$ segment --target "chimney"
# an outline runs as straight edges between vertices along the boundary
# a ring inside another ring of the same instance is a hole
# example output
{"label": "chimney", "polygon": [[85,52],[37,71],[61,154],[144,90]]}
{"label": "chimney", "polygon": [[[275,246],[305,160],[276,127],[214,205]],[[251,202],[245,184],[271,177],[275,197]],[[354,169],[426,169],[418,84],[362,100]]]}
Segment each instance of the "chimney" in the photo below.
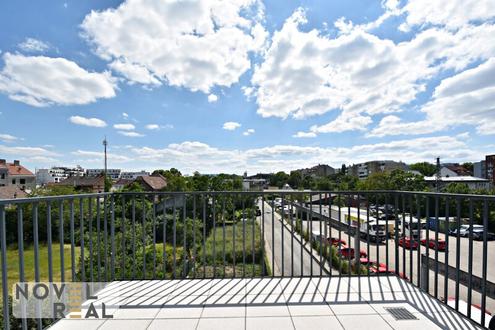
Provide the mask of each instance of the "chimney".
{"label": "chimney", "polygon": [[4,159],[0,159],[0,165],[5,165],[6,164],[6,160]]}
{"label": "chimney", "polygon": [[20,161],[18,160],[14,160],[14,166],[19,166],[20,165]]}

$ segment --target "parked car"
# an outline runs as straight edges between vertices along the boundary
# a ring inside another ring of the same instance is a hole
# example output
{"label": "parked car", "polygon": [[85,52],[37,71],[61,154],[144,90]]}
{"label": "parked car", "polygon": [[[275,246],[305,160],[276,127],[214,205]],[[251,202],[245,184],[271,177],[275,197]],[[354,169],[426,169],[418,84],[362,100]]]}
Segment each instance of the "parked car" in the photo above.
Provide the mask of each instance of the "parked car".
{"label": "parked car", "polygon": [[342,245],[346,246],[347,244],[345,240],[337,238],[332,237],[328,237],[330,238],[327,238],[328,243],[334,246],[339,247],[337,246]]}
{"label": "parked car", "polygon": [[412,239],[409,237],[401,237],[398,242],[398,245],[409,249],[417,249],[419,245],[417,241]]}
{"label": "parked car", "polygon": [[[353,259],[355,258],[355,252],[354,248],[345,247],[341,247],[338,251],[338,254],[344,258],[348,258]],[[362,258],[367,257],[367,255],[366,251],[362,250],[360,250],[360,254],[359,257]]]}
{"label": "parked car", "polygon": [[[459,236],[465,237],[469,237],[470,233],[470,227],[472,227],[468,224],[465,224],[460,226],[459,230],[455,229],[451,231],[449,231],[449,234],[456,236],[458,231],[459,231]],[[483,240],[483,237],[485,229],[483,225],[473,225],[471,231],[472,229],[472,236],[474,240]],[[491,232],[487,232],[487,240],[495,240],[495,234]]]}
{"label": "parked car", "polygon": [[[387,268],[386,264],[377,262],[378,261],[371,261],[367,258],[360,258],[360,263],[366,267],[370,266],[369,267],[369,269],[370,273],[375,274],[383,274],[396,275],[395,270],[387,269]],[[400,272],[399,271],[399,276],[400,278],[408,280],[409,279],[404,273]]]}
{"label": "parked car", "polygon": [[444,240],[440,240],[436,241],[435,239],[429,239],[427,242],[427,239],[422,239],[420,242],[422,243],[420,244],[426,246],[428,243],[428,247],[433,249],[437,249],[440,251],[445,251],[446,249],[446,243]]}
{"label": "parked car", "polygon": [[[473,228],[473,232],[472,236],[474,240],[478,240],[480,241],[484,239],[484,237],[483,237],[485,229]],[[494,240],[495,238],[495,234],[491,232],[487,232],[487,240]]]}

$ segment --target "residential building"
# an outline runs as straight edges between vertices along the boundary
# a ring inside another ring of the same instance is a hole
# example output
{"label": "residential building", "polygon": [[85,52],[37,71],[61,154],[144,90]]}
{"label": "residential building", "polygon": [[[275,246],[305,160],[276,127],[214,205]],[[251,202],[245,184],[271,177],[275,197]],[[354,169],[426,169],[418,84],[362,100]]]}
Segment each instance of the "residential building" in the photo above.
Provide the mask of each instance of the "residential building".
{"label": "residential building", "polygon": [[469,170],[458,164],[443,164],[441,168],[440,169],[440,176],[443,177],[464,176],[472,176],[472,174]]}
{"label": "residential building", "polygon": [[335,174],[336,172],[334,168],[328,165],[324,164],[319,164],[315,166],[311,168],[310,168],[295,170],[300,172],[302,176],[323,177]]}
{"label": "residential building", "polygon": [[350,167],[349,172],[352,175],[356,176],[360,179],[365,179],[372,174],[381,172],[385,172],[392,171],[397,169],[404,170],[404,171],[408,169],[406,164],[402,162],[398,162],[390,160],[380,160],[376,161],[371,161],[363,163],[355,164]]}
{"label": "residential building", "polygon": [[131,183],[135,181],[131,179],[125,179],[121,178],[118,180],[112,186],[111,191],[120,191],[126,186],[131,184]]}
{"label": "residential building", "polygon": [[70,186],[74,187],[77,191],[94,192],[103,192],[105,188],[105,180],[104,175],[100,175],[93,177],[92,176],[80,177],[76,176],[70,177],[60,182],[56,183],[49,183],[48,186],[52,185],[57,186]]}
{"label": "residential building", "polygon": [[242,184],[243,191],[261,191],[266,188],[267,188],[269,182],[265,179],[250,179],[244,178]]}
{"label": "residential building", "polygon": [[[107,169],[107,176],[111,178],[113,180],[117,180],[120,178],[121,170],[122,169]],[[100,175],[104,173],[106,171],[103,169],[87,169],[86,172],[86,176],[91,177],[95,177]]]}
{"label": "residential building", "polygon": [[[491,189],[492,185],[493,185],[491,181],[487,179],[479,178],[471,176],[452,176],[448,177],[439,177],[439,190],[443,190],[448,184],[453,183],[462,183],[467,185],[471,189]],[[430,177],[424,177],[424,179],[430,187],[436,187],[436,176],[432,176]]]}
{"label": "residential building", "polygon": [[167,185],[167,182],[165,178],[159,174],[152,174],[154,175],[146,176],[141,176],[137,177],[134,181],[138,183],[142,186],[145,191],[160,191],[164,189]]}
{"label": "residential building", "polygon": [[120,179],[133,180],[140,176],[149,176],[150,174],[150,172],[145,171],[142,171],[138,172],[121,172],[120,177]]}
{"label": "residential building", "polygon": [[35,188],[36,182],[36,178],[34,174],[26,168],[20,164],[20,160],[16,160],[12,163],[7,163],[5,159],[0,159],[0,186],[15,186],[22,190],[30,190]]}
{"label": "residential building", "polygon": [[482,178],[486,178],[486,161],[484,160],[481,161],[473,163],[473,176],[475,177]]}
{"label": "residential building", "polygon": [[495,185],[495,154],[493,155],[487,155],[485,158],[485,178],[491,181],[493,185],[494,183]]}
{"label": "residential building", "polygon": [[53,167],[49,169],[38,169],[36,172],[36,184],[42,186],[43,186],[49,183],[57,183],[62,181],[69,177],[76,176],[84,176],[84,169],[78,165],[74,168],[66,167]]}

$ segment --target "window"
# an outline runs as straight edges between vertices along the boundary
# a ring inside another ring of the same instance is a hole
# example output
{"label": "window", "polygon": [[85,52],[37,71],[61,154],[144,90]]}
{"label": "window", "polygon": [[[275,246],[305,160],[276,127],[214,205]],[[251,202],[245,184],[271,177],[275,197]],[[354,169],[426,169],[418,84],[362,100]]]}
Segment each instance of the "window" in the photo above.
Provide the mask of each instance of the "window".
{"label": "window", "polygon": [[16,184],[16,179],[12,179],[12,184]]}
{"label": "window", "polygon": [[25,184],[26,183],[26,179],[20,179],[20,184]]}
{"label": "window", "polygon": [[5,175],[3,172],[0,176],[0,179],[5,179]]}

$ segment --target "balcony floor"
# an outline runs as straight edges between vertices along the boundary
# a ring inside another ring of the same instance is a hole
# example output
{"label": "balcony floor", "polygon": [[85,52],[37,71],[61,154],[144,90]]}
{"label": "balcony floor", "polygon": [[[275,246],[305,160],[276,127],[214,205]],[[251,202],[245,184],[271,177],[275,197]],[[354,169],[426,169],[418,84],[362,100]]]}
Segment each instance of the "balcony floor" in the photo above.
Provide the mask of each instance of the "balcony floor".
{"label": "balcony floor", "polygon": [[[257,330],[268,329],[375,329],[480,329],[465,318],[438,301],[398,277],[387,277],[337,278],[293,278],[172,280],[120,281],[112,282],[98,294],[98,299],[93,302],[96,307],[103,302],[107,305],[106,314],[113,314],[113,319],[63,319],[54,324],[50,329],[137,329],[253,329]],[[387,307],[403,307],[414,316],[415,320],[397,320],[388,312]]]}

